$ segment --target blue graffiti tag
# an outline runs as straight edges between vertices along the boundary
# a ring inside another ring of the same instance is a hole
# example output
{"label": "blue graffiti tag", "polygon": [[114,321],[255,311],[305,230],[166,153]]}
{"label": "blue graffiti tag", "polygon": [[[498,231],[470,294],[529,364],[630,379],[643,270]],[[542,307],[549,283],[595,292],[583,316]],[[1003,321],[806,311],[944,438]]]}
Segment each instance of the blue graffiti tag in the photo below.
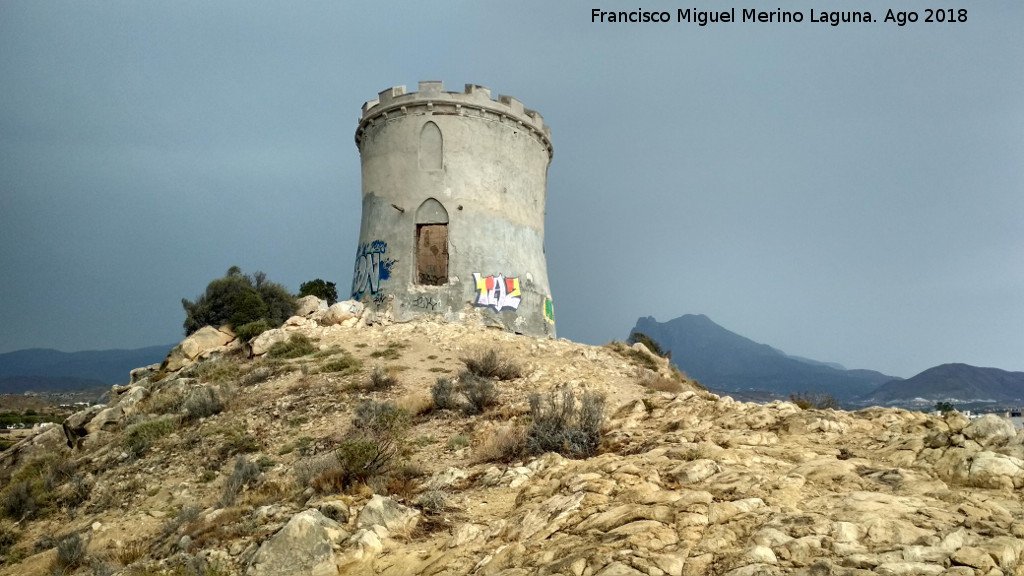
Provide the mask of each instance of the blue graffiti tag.
{"label": "blue graffiti tag", "polygon": [[376,240],[368,244],[361,245],[357,251],[352,289],[352,297],[359,300],[368,289],[371,294],[377,294],[380,289],[380,282],[388,280],[393,266],[396,260],[383,257],[387,249],[387,243],[381,240]]}

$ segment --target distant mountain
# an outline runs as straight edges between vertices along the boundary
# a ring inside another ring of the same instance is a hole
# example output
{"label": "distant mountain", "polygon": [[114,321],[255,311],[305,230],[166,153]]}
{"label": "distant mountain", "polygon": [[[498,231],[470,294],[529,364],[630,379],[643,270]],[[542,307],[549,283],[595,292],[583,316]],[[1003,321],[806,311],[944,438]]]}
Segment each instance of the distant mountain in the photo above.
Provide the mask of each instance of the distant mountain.
{"label": "distant mountain", "polygon": [[162,361],[174,344],[127,350],[85,351],[68,353],[50,349],[29,349],[0,354],[0,393],[22,393],[29,390],[72,390],[128,382],[131,369]]}
{"label": "distant mountain", "polygon": [[950,363],[928,369],[908,379],[889,382],[884,384],[872,393],[865,397],[865,401],[881,405],[904,405],[916,399],[921,399],[929,403],[947,400],[959,405],[992,402],[999,404],[1024,404],[1024,372],[1011,372],[993,368],[982,368],[959,363]]}
{"label": "distant mountain", "polygon": [[792,393],[812,391],[830,394],[840,401],[847,402],[866,395],[885,383],[899,379],[875,371],[867,370],[845,370],[839,365],[790,356],[766,344],[760,344],[721,327],[704,315],[686,315],[660,324],[653,317],[639,318],[632,332],[641,332],[656,340],[665,350],[671,350],[673,364],[712,390],[749,394],[755,391],[768,392],[785,398]]}

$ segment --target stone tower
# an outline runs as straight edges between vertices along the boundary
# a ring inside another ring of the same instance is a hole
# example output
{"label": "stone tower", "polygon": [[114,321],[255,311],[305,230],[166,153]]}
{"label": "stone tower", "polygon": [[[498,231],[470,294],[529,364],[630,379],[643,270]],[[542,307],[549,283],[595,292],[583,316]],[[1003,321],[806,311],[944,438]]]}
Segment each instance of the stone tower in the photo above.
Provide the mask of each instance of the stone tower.
{"label": "stone tower", "polygon": [[404,86],[390,88],[364,104],[355,139],[362,157],[362,221],[352,286],[352,298],[364,302],[372,315],[400,322],[425,314],[442,316],[448,322],[476,322],[530,335],[555,338],[554,314],[545,260],[544,229],[547,169],[553,152],[549,131],[541,116],[507,95],[492,99],[489,89],[468,84],[464,93],[445,92],[441,82],[420,82],[418,92],[408,94]]}

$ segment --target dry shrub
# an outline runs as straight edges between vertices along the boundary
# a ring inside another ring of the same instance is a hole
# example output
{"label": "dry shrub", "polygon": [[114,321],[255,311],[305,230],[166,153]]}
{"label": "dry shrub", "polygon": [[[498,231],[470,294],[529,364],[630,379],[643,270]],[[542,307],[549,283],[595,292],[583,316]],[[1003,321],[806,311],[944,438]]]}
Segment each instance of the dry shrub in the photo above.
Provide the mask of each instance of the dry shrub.
{"label": "dry shrub", "polygon": [[468,415],[481,414],[489,407],[497,403],[498,393],[491,378],[478,376],[467,369],[460,374],[458,389],[466,399],[466,403],[462,405],[464,413]]}
{"label": "dry shrub", "polygon": [[508,424],[499,427],[487,436],[485,440],[475,449],[474,459],[478,462],[511,462],[522,456],[526,440],[526,429],[512,424]]}
{"label": "dry shrub", "polygon": [[111,554],[112,558],[122,566],[129,566],[147,555],[149,550],[149,544],[141,540],[134,540],[128,542],[117,548]]}
{"label": "dry shrub", "polygon": [[684,391],[683,385],[677,381],[658,376],[654,378],[646,384],[646,387],[652,390],[663,392],[676,393],[680,393]]}
{"label": "dry shrub", "polygon": [[790,401],[803,410],[814,409],[839,409],[838,401],[830,394],[810,391],[806,391],[801,393],[795,393],[790,395]]}
{"label": "dry shrub", "polygon": [[554,389],[547,395],[536,393],[529,396],[530,410],[533,420],[526,436],[526,449],[531,453],[557,452],[571,458],[584,458],[596,454],[601,442],[605,400],[602,395],[589,392],[585,392],[578,403],[574,392],[570,386],[563,386],[560,391]]}
{"label": "dry shrub", "polygon": [[444,512],[448,507],[448,494],[444,490],[434,489],[426,491],[417,498],[416,503],[424,512],[436,514]]}
{"label": "dry shrub", "polygon": [[431,398],[421,393],[411,393],[399,398],[396,403],[399,408],[406,411],[412,417],[418,417],[430,413],[434,408],[435,404]]}
{"label": "dry shrub", "polygon": [[218,503],[218,507],[225,508],[233,505],[237,497],[245,486],[257,480],[261,473],[260,467],[243,456],[238,456],[235,463],[232,473],[226,481],[222,495]]}
{"label": "dry shrub", "polygon": [[432,388],[432,400],[435,407],[440,410],[453,410],[459,407],[459,401],[455,386],[449,378],[443,377],[439,377]]}
{"label": "dry shrub", "polygon": [[72,574],[76,569],[84,564],[86,553],[86,543],[81,538],[78,533],[72,533],[59,537],[56,543],[56,555],[51,566],[51,574]]}
{"label": "dry shrub", "polygon": [[398,384],[398,380],[390,371],[377,366],[372,369],[366,388],[371,391],[381,391],[388,390],[394,387]]}
{"label": "dry shrub", "polygon": [[508,359],[501,357],[495,348],[476,355],[460,358],[470,373],[482,378],[495,378],[499,380],[513,380],[522,376],[522,370],[519,365]]}

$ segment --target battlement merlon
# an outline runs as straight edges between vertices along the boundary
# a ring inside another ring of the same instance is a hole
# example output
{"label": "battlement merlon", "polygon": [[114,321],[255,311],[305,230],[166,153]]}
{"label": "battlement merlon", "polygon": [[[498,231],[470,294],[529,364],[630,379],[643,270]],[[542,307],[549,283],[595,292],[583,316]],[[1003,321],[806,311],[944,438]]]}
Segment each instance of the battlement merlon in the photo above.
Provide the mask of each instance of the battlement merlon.
{"label": "battlement merlon", "polygon": [[538,112],[528,109],[516,98],[500,94],[497,100],[492,99],[490,89],[481,86],[466,84],[464,93],[445,92],[441,81],[420,81],[417,92],[407,92],[405,85],[386,89],[378,94],[378,98],[365,102],[355,136],[357,147],[365,129],[380,119],[385,119],[394,114],[411,114],[415,110],[425,109],[430,113],[453,113],[461,115],[481,117],[520,125],[541,141],[548,150],[549,157],[553,155],[553,147],[550,140],[550,127],[544,125],[542,116]]}

